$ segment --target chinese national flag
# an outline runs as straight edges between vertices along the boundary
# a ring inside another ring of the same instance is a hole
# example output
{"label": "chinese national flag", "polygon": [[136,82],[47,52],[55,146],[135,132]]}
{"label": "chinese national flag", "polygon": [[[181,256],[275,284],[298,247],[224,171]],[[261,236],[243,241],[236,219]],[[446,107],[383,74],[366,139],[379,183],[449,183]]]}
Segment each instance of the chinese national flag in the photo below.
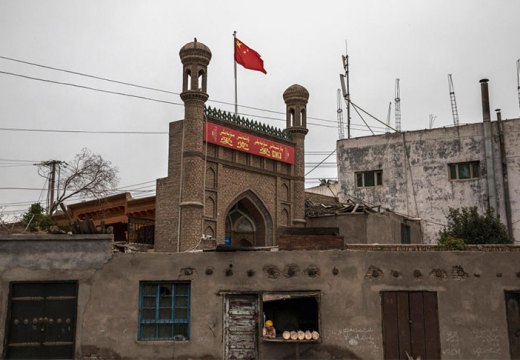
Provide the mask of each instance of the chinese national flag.
{"label": "chinese national flag", "polygon": [[241,41],[235,37],[235,44],[234,51],[235,61],[239,64],[248,69],[264,72],[262,73],[267,74],[266,70],[264,68],[263,61],[258,53],[254,50],[250,48]]}

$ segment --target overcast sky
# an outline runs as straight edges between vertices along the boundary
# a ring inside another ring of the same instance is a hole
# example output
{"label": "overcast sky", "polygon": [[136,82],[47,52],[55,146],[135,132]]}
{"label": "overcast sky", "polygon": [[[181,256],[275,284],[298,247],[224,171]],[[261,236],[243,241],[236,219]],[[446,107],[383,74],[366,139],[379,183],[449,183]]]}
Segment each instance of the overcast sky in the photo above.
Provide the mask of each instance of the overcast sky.
{"label": "overcast sky", "polygon": [[[285,112],[282,92],[296,82],[310,91],[308,113],[310,130],[306,140],[308,171],[335,148],[337,137],[337,93],[346,39],[350,60],[352,101],[385,122],[389,103],[395,96],[395,79],[400,77],[402,130],[428,129],[430,113],[436,116],[434,127],[452,126],[447,74],[452,73],[461,123],[474,123],[482,120],[479,79],[490,78],[491,108],[502,108],[503,118],[518,118],[520,113],[517,95],[516,61],[520,56],[520,0],[342,1],[74,1],[0,0],[0,56],[21,60],[180,93],[182,69],[178,53],[180,48],[195,37],[211,49],[213,56],[209,66],[208,91],[211,100],[233,103],[234,97],[232,32],[236,29],[238,38],[261,54],[268,75],[238,67],[239,104],[277,112]],[[30,203],[46,197],[40,190],[4,190],[8,187],[44,188],[45,182],[31,162],[50,160],[71,160],[84,146],[100,154],[120,169],[120,188],[139,188],[135,196],[152,195],[155,189],[154,179],[167,176],[167,135],[92,134],[10,131],[5,128],[70,130],[168,132],[168,122],[183,119],[182,106],[43,82],[0,73],[0,171],[0,206],[5,212],[25,210]],[[0,59],[0,71],[180,103],[180,96],[117,84]],[[285,127],[284,115],[239,107],[239,111],[271,125]],[[307,186],[316,185],[317,178],[336,178],[335,155],[308,176]],[[371,135],[360,118],[353,112],[353,137]],[[376,133],[384,132],[380,124],[366,118]],[[209,101],[208,105],[231,111],[234,107]],[[257,116],[276,118],[280,120],[264,119]]]}

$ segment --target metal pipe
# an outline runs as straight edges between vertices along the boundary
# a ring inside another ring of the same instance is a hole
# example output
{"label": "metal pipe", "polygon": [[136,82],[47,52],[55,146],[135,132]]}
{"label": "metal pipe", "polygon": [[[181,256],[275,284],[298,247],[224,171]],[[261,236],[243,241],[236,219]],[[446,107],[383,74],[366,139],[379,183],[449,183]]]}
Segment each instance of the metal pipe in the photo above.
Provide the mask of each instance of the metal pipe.
{"label": "metal pipe", "polygon": [[503,182],[502,182],[504,197],[506,221],[508,232],[510,239],[513,240],[513,231],[512,216],[510,198],[508,176],[507,160],[505,146],[503,125],[501,115],[500,109],[496,109],[498,133],[499,137],[500,151],[500,155],[502,171]]}
{"label": "metal pipe", "polygon": [[496,180],[495,175],[493,149],[493,137],[491,123],[489,100],[488,79],[480,79],[481,89],[482,106],[483,116],[484,149],[485,151],[486,175],[488,188],[488,210],[491,209],[498,215],[497,208]]}

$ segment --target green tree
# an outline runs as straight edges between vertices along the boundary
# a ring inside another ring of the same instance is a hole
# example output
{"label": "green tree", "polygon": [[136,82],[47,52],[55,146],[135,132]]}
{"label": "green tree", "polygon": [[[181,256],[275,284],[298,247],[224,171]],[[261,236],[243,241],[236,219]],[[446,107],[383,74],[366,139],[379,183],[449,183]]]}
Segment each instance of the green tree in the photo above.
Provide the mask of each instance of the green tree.
{"label": "green tree", "polygon": [[501,223],[498,217],[491,208],[484,215],[479,214],[476,207],[464,207],[458,209],[450,208],[447,218],[448,222],[447,226],[439,232],[440,238],[440,245],[444,244],[448,245],[453,243],[454,239],[459,239],[463,240],[465,244],[509,244],[513,242],[509,237],[507,229],[505,225]]}
{"label": "green tree", "polygon": [[49,215],[45,214],[45,210],[40,203],[33,203],[30,207],[26,213],[24,213],[22,220],[22,224],[27,227],[29,231],[36,231],[39,229],[44,230],[48,230],[50,226],[55,225],[52,219]]}

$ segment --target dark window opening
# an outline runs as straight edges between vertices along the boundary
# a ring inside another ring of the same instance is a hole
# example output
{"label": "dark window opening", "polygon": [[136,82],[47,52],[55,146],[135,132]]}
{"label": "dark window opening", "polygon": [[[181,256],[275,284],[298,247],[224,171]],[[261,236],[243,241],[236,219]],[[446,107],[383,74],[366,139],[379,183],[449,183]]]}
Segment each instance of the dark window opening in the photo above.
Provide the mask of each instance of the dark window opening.
{"label": "dark window opening", "polygon": [[376,171],[371,171],[359,172],[355,173],[356,186],[359,187],[371,187],[383,185],[383,177],[382,175],[383,171],[381,170],[374,170]]}
{"label": "dark window opening", "polygon": [[472,162],[466,162],[451,164],[449,164],[449,172],[450,180],[462,180],[475,179],[480,177],[480,166],[479,161],[474,161]]}
{"label": "dark window opening", "polygon": [[401,225],[401,244],[411,244],[411,237],[410,230],[410,226],[403,223]]}
{"label": "dark window opening", "polygon": [[128,219],[128,242],[133,243],[152,245],[154,244],[155,222],[154,220],[142,218],[130,217]]}
{"label": "dark window opening", "polygon": [[139,324],[139,332],[138,336],[139,340],[185,340],[189,339],[190,295],[190,283],[168,282],[142,282],[140,289]]}
{"label": "dark window opening", "polygon": [[[296,332],[300,331],[307,332],[311,332],[316,331],[319,335],[319,294],[315,293],[278,293],[274,294],[263,294],[263,307],[264,321],[271,320],[276,331],[276,337],[275,341],[286,341],[291,339],[283,339],[283,332]],[[308,341],[312,339],[298,339],[301,341]]]}
{"label": "dark window opening", "polygon": [[507,326],[508,332],[511,359],[520,359],[520,291],[505,291],[506,308],[506,312],[508,327]]}

